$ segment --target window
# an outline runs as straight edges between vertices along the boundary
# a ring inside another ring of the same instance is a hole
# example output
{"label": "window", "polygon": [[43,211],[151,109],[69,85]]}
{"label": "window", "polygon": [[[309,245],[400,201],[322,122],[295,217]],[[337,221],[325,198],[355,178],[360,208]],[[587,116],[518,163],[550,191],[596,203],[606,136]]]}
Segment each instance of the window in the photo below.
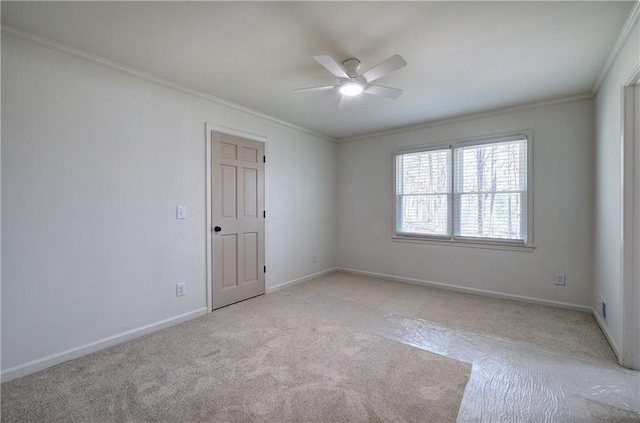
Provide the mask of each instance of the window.
{"label": "window", "polygon": [[528,191],[528,183],[530,168],[528,160],[529,150],[527,134],[462,142],[443,146],[396,150],[395,157],[396,216],[395,231],[397,238],[416,238],[478,243],[530,245],[530,195]]}

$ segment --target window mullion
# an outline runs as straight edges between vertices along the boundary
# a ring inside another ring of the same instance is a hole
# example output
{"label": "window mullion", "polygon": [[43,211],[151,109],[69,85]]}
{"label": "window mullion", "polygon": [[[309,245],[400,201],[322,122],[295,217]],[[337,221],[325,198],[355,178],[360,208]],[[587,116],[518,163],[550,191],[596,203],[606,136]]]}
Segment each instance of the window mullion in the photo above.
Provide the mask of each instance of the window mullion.
{"label": "window mullion", "polygon": [[459,184],[460,184],[460,179],[457,175],[456,168],[457,170],[460,158],[458,157],[457,150],[458,149],[452,148],[451,161],[451,186],[452,192],[451,199],[452,203],[451,207],[453,215],[449,230],[450,238],[454,240],[456,231],[460,224],[460,217],[461,215],[459,194],[461,191]]}

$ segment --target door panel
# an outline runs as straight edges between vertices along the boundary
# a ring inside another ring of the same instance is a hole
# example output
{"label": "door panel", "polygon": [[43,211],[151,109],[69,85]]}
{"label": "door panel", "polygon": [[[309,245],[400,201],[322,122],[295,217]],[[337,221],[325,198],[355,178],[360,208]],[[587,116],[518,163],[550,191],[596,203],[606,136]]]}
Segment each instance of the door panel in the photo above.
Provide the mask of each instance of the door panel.
{"label": "door panel", "polygon": [[221,191],[222,211],[221,217],[235,218],[237,209],[236,205],[237,197],[237,169],[235,166],[223,165],[221,167],[222,187]]}
{"label": "door panel", "polygon": [[220,232],[214,232],[212,237],[213,275],[212,303],[214,309],[265,293],[264,266],[265,262],[264,235],[264,163],[262,159],[264,152],[263,143],[231,135],[212,131],[212,224],[220,228]]}
{"label": "door panel", "polygon": [[238,266],[237,247],[237,234],[230,234],[228,235],[222,235],[221,238],[222,239],[221,248],[222,259],[220,263],[222,267],[222,289],[224,289],[237,286],[237,270]]}
{"label": "door panel", "polygon": [[221,145],[221,153],[222,157],[233,159],[237,159],[237,147],[236,145],[222,142]]}
{"label": "door panel", "polygon": [[254,233],[244,233],[245,258],[244,262],[245,264],[245,278],[244,282],[253,282],[258,281],[258,234],[254,232]]}
{"label": "door panel", "polygon": [[257,199],[258,191],[258,177],[256,169],[248,169],[244,168],[244,217],[257,217],[258,213],[258,197]]}
{"label": "door panel", "polygon": [[258,162],[258,149],[245,147],[243,148],[244,154],[244,161],[256,163]]}

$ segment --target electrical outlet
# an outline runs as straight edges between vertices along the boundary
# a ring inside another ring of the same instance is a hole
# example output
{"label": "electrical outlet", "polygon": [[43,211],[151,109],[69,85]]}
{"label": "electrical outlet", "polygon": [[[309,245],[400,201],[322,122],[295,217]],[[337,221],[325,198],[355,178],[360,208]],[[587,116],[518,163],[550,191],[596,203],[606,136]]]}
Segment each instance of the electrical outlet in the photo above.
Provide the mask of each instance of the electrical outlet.
{"label": "electrical outlet", "polygon": [[177,283],[176,286],[176,297],[178,297],[186,295],[186,283]]}
{"label": "electrical outlet", "polygon": [[315,252],[313,253],[312,254],[312,263],[317,263],[317,261],[318,257],[316,252]]}
{"label": "electrical outlet", "polygon": [[565,286],[566,282],[566,275],[563,273],[555,273],[555,285],[561,286]]}

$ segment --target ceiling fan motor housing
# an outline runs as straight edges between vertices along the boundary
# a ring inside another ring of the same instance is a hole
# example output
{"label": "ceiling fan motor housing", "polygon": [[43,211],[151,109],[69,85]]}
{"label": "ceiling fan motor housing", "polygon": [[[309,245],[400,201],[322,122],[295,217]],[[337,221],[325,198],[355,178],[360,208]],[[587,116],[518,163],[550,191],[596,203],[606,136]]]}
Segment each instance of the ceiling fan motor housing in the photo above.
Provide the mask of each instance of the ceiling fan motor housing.
{"label": "ceiling fan motor housing", "polygon": [[356,78],[359,76],[357,72],[361,64],[360,60],[359,60],[355,58],[350,58],[343,61],[342,65],[347,75],[352,78]]}

